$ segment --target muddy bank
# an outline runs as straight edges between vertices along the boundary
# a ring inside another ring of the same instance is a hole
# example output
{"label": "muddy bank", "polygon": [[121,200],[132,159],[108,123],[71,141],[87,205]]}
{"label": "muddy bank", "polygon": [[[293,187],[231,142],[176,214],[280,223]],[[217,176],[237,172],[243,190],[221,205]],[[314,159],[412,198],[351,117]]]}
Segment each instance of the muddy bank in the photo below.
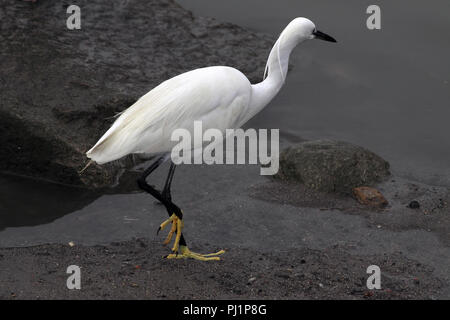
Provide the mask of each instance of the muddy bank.
{"label": "muddy bank", "polygon": [[260,80],[272,40],[267,36],[253,33],[235,25],[218,22],[209,18],[196,17],[171,0],[131,1],[77,1],[82,13],[81,30],[67,30],[66,25],[68,1],[47,1],[29,2],[9,0],[0,4],[0,41],[2,45],[0,56],[0,170],[22,174],[68,184],[98,187],[112,184],[122,165],[99,167],[94,165],[81,177],[77,172],[87,162],[84,154],[98,139],[113,121],[113,116],[126,108],[142,95],[161,82],[182,72],[200,67],[214,65],[227,65],[235,67],[243,72],[253,81]]}
{"label": "muddy bank", "polygon": [[[449,262],[450,252],[449,189],[412,182],[395,176],[376,186],[390,202],[384,209],[367,208],[349,196],[314,192],[299,184],[284,183],[259,175],[259,166],[201,166],[181,166],[174,179],[173,200],[183,209],[185,224],[184,234],[191,249],[200,252],[212,252],[222,249],[228,250],[219,263],[202,263],[195,261],[167,261],[160,258],[170,252],[170,247],[161,245],[167,233],[156,234],[157,227],[167,216],[166,210],[147,194],[139,192],[103,195],[74,212],[66,214],[51,222],[23,227],[8,227],[0,232],[0,297],[10,299],[33,298],[157,298],[299,298],[387,299],[407,298],[444,299],[450,296]],[[84,278],[81,291],[68,291],[65,286],[67,265],[81,265]],[[382,273],[382,290],[370,293],[365,286],[366,270],[369,265],[379,265]],[[152,183],[159,187],[163,184],[168,167],[167,162],[152,177]],[[407,206],[413,200],[420,202],[420,208],[412,209]],[[75,247],[68,247],[69,242],[75,243]]]}
{"label": "muddy bank", "polygon": [[[137,239],[130,241],[113,243],[107,246],[96,246],[92,247],[60,245],[47,245],[25,248],[0,249],[0,264],[1,274],[0,299],[199,299],[386,299],[431,299],[438,298],[441,281],[431,275],[430,269],[420,263],[406,259],[402,254],[386,255],[350,255],[338,246],[322,251],[303,248],[267,253],[236,247],[227,248],[223,261],[206,263],[190,260],[166,260],[161,257],[168,252],[161,244],[143,239]],[[374,263],[383,269],[382,290],[368,290],[366,284],[367,276],[366,267]],[[82,290],[67,290],[66,285],[66,267],[74,264],[80,266],[82,271]],[[205,244],[195,249],[205,252],[217,249]]]}
{"label": "muddy bank", "polygon": [[[420,229],[435,233],[447,248],[450,244],[450,189],[443,187],[431,186],[418,182],[408,180],[394,175],[390,179],[376,185],[377,189],[386,197],[388,204],[384,207],[374,207],[359,203],[353,195],[320,192],[308,189],[305,185],[292,182],[273,180],[268,183],[252,187],[251,196],[280,205],[290,205],[300,208],[315,208],[323,211],[338,210],[346,214],[362,216],[367,219],[373,228],[381,228],[395,231],[414,230]],[[411,203],[417,203],[418,207],[411,206]]]}

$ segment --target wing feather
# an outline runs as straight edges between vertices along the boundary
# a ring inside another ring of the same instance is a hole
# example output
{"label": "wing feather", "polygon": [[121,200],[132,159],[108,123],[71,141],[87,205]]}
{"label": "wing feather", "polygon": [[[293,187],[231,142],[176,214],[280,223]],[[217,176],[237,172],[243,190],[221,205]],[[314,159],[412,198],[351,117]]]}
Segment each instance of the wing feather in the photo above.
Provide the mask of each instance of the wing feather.
{"label": "wing feather", "polygon": [[[236,99],[240,99],[241,109],[244,110],[250,98],[250,84],[243,74],[235,69],[227,67],[210,67],[195,70],[185,73],[165,81],[143,96],[121,114],[109,129],[87,153],[88,157],[100,164],[118,159],[130,153],[156,153],[170,150],[170,136],[172,131],[177,128],[185,128],[190,129],[194,120],[212,119],[211,123],[217,124],[230,125],[233,121],[232,117],[223,118],[227,112],[226,110]],[[214,120],[214,110],[218,114]]]}

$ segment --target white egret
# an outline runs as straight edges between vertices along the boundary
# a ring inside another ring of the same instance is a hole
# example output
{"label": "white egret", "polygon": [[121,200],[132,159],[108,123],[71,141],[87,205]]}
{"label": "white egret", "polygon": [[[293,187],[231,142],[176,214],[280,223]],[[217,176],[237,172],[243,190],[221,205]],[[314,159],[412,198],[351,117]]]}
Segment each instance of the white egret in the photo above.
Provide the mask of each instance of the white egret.
{"label": "white egret", "polygon": [[179,75],[162,83],[143,96],[121,114],[111,127],[87,153],[87,157],[99,164],[107,163],[133,153],[141,153],[159,155],[158,159],[146,170],[138,181],[139,187],[163,203],[169,214],[169,219],[162,223],[158,231],[164,229],[167,225],[173,224],[164,244],[170,243],[173,235],[176,234],[172,251],[166,258],[192,258],[200,260],[219,260],[218,255],[224,252],[223,250],[212,254],[200,254],[190,251],[182,234],[183,223],[181,210],[172,202],[170,188],[176,166],[172,161],[162,193],[146,183],[146,178],[163,162],[168,159],[175,142],[171,141],[171,133],[178,128],[193,130],[193,121],[201,121],[204,129],[214,128],[222,131],[239,128],[267,105],[283,86],[286,78],[290,53],[301,42],[311,39],[320,39],[332,42],[337,42],[333,38],[317,30],[313,22],[305,18],[295,18],[283,30],[271,51],[267,62],[262,82],[252,85],[243,73],[233,68],[225,66],[216,66],[196,69]]}

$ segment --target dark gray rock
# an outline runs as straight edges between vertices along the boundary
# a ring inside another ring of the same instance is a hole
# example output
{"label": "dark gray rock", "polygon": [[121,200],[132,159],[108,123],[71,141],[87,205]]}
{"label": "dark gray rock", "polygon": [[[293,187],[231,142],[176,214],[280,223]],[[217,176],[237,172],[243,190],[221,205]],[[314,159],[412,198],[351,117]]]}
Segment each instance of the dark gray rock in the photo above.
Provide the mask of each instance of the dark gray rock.
{"label": "dark gray rock", "polygon": [[129,106],[138,98],[163,81],[178,74],[195,68],[213,65],[227,65],[235,67],[243,72],[254,82],[262,78],[266,59],[273,40],[265,35],[253,33],[235,25],[217,22],[213,19],[196,17],[171,0],[158,0],[144,1],[132,0],[122,1],[80,0],[75,3],[81,8],[81,30],[70,30],[66,29],[67,7],[74,1],[46,1],[30,2],[11,0],[3,0],[0,6],[0,171],[7,171],[69,184],[96,187],[111,185],[120,170],[119,166],[92,166],[81,176],[77,173],[87,162],[84,153],[94,144],[113,122],[113,115]]}
{"label": "dark gray rock", "polygon": [[280,157],[280,169],[277,175],[278,178],[297,181],[306,185],[308,188],[324,192],[333,192],[350,194],[353,188],[361,186],[369,186],[374,184],[380,182],[390,175],[389,168],[389,163],[377,155],[370,151],[361,147],[345,142],[329,140],[318,140],[305,142],[289,147],[281,152]]}

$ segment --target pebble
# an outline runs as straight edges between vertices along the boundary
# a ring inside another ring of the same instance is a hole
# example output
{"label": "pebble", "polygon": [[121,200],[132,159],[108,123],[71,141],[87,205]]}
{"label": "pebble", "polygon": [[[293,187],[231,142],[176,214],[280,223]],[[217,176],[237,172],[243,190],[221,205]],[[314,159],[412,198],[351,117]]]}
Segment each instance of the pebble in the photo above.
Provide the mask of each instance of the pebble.
{"label": "pebble", "polygon": [[408,205],[408,207],[412,209],[416,209],[420,208],[420,203],[418,201],[415,200],[411,201]]}
{"label": "pebble", "polygon": [[353,192],[356,198],[361,204],[382,208],[388,205],[388,201],[385,198],[381,193],[381,192],[376,189],[370,187],[366,187],[362,186],[364,187],[358,187],[353,189]]}

